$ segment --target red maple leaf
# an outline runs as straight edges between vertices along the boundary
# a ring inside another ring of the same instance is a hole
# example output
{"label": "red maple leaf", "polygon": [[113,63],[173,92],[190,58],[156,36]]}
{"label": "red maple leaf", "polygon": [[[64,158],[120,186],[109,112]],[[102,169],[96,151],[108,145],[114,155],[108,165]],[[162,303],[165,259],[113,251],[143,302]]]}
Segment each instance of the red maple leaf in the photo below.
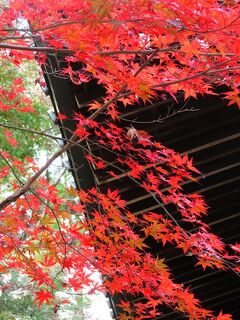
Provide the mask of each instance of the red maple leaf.
{"label": "red maple leaf", "polygon": [[67,118],[67,116],[63,114],[62,114],[59,112],[57,116],[58,119],[62,120],[66,120]]}
{"label": "red maple leaf", "polygon": [[216,320],[232,320],[232,316],[229,314],[224,314],[223,315],[222,310],[217,317]]}
{"label": "red maple leaf", "polygon": [[40,264],[45,267],[50,267],[56,264],[56,262],[54,258],[55,257],[47,256],[47,255],[45,256],[43,261],[40,261]]}
{"label": "red maple leaf", "polygon": [[53,299],[54,299],[54,297],[50,291],[46,289],[46,290],[41,289],[37,292],[35,292],[36,296],[37,296],[34,300],[34,301],[38,301],[39,299],[39,306],[41,306],[44,302],[48,304],[50,304],[50,300]]}
{"label": "red maple leaf", "polygon": [[171,186],[178,189],[182,189],[179,185],[179,181],[180,183],[182,179],[180,178],[182,177],[177,176],[174,176],[170,177],[169,181],[168,181]]}
{"label": "red maple leaf", "polygon": [[11,133],[12,132],[7,131],[9,130],[4,130],[4,134],[6,135],[6,139],[8,142],[12,147],[16,147],[18,144],[17,142],[13,137]]}
{"label": "red maple leaf", "polygon": [[240,244],[235,243],[237,244],[233,245],[230,245],[230,246],[233,250],[239,254],[240,254]]}

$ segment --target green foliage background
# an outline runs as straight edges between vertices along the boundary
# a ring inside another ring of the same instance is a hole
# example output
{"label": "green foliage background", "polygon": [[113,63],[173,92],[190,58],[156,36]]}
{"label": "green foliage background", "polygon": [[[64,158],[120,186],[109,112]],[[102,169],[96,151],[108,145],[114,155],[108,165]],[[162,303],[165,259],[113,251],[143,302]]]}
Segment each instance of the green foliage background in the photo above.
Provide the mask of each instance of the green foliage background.
{"label": "green foliage background", "polygon": [[[0,63],[0,86],[5,90],[9,90],[13,84],[14,78],[22,78],[26,90],[25,95],[32,100],[32,105],[36,112],[32,113],[33,112],[22,113],[12,109],[8,111],[0,111],[0,123],[36,130],[41,132],[51,127],[52,125],[47,113],[50,103],[41,91],[40,86],[37,84],[33,85],[35,80],[38,76],[38,70],[36,64],[31,61],[26,61],[20,68],[9,61],[2,59]],[[19,143],[17,148],[10,146],[3,131],[4,129],[0,127],[0,143],[1,149],[9,152],[17,158],[22,160],[26,157],[33,157],[38,149],[48,150],[52,145],[52,141],[46,140],[46,138],[17,130],[6,129],[11,132],[13,136]]]}

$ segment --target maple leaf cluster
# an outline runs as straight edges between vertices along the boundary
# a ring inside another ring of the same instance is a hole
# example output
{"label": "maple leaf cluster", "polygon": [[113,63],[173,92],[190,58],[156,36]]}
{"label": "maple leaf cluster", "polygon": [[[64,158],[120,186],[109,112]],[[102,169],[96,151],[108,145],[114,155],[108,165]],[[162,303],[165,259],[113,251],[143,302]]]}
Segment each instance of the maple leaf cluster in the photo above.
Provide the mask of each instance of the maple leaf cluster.
{"label": "maple leaf cluster", "polygon": [[13,84],[11,88],[6,89],[0,86],[0,110],[4,112],[13,109],[17,112],[21,112],[25,113],[29,112],[33,112],[35,111],[33,107],[30,99],[24,95],[25,89],[22,83],[22,79],[20,78],[15,78]]}
{"label": "maple leaf cluster", "polygon": [[[15,193],[1,203],[0,224],[0,272],[14,269],[29,276],[39,287],[35,294],[37,303],[55,303],[55,292],[79,293],[83,288],[91,294],[98,290],[122,296],[120,320],[147,319],[160,315],[160,306],[164,304],[186,315],[191,319],[231,319],[230,315],[221,314],[214,316],[210,310],[205,310],[189,289],[175,282],[163,260],[146,253],[148,237],[152,237],[164,246],[167,242],[182,249],[184,253],[196,257],[196,263],[204,268],[232,269],[239,273],[240,250],[238,244],[227,246],[216,236],[202,220],[207,211],[207,205],[199,194],[185,194],[183,186],[188,181],[194,181],[199,173],[187,155],[183,156],[153,140],[146,132],[122,127],[113,122],[121,119],[122,108],[141,105],[163,96],[161,90],[173,97],[180,92],[187,98],[214,92],[216,86],[225,85],[226,90],[224,97],[239,106],[239,5],[234,1],[214,1],[198,0],[157,1],[147,0],[115,1],[104,0],[64,1],[47,2],[43,0],[13,0],[10,5],[1,11],[0,46],[2,58],[11,60],[17,65],[25,59],[37,59],[43,66],[47,61],[47,53],[54,54],[64,60],[64,66],[56,75],[62,77],[68,77],[76,86],[95,78],[105,92],[104,96],[87,104],[87,114],[75,114],[71,120],[75,121],[76,127],[72,137],[59,152],[50,159],[48,166],[58,156],[75,144],[80,147],[94,170],[105,179],[112,181],[126,178],[155,200],[162,211],[142,214],[133,214],[117,190],[108,190],[104,193],[98,186],[89,190],[66,190],[66,197],[60,197],[57,188],[41,175],[47,166],[39,169],[31,159],[27,159],[29,165],[5,152],[0,152],[5,164],[1,169],[0,178],[3,182],[11,171],[16,179],[8,179]],[[9,108],[24,112],[31,112],[31,102],[25,97],[21,79],[16,79],[13,87],[8,90],[1,87],[0,108],[3,112]],[[90,276],[96,269],[103,275],[103,283],[96,283]],[[14,147],[18,146],[10,131],[5,130],[6,139]],[[29,22],[30,27],[17,25],[24,19]],[[58,121],[66,121],[66,115],[58,114]],[[133,303],[129,301],[128,296],[140,298]],[[63,280],[58,280],[59,274],[63,274]],[[187,226],[194,226],[193,232]],[[169,204],[174,210],[168,211]]]}
{"label": "maple leaf cluster", "polygon": [[[195,319],[206,319],[213,314],[201,307],[200,303],[188,289],[175,282],[163,260],[146,253],[148,237],[152,237],[164,246],[168,242],[177,247],[182,248],[184,252],[195,256],[204,269],[208,266],[221,269],[228,268],[228,260],[232,265],[239,261],[239,244],[231,247],[235,254],[230,256],[221,240],[210,232],[201,219],[206,213],[206,204],[199,194],[184,195],[181,184],[198,172],[187,156],[181,157],[175,152],[153,141],[149,135],[140,131],[137,140],[127,135],[127,129],[118,127],[110,122],[101,125],[80,115],[76,115],[77,127],[83,126],[89,147],[82,147],[89,162],[104,173],[111,169],[110,176],[113,180],[121,175],[131,180],[162,204],[162,213],[154,212],[137,215],[128,210],[126,203],[120,196],[118,191],[108,189],[104,194],[94,187],[88,191],[70,189],[66,198],[59,197],[57,189],[44,178],[39,179],[31,186],[32,190],[1,211],[1,271],[5,272],[9,269],[15,269],[29,276],[40,287],[36,294],[36,300],[40,303],[54,303],[54,295],[55,291],[78,292],[87,288],[89,294],[98,291],[106,290],[112,295],[119,294],[126,302],[126,294],[141,298],[144,302],[136,302],[130,307],[125,301],[121,305],[122,313],[119,319],[148,319],[160,315],[159,305],[164,304]],[[29,170],[23,167],[23,163],[4,152],[5,157],[12,166],[21,171],[21,176],[28,180]],[[176,221],[177,214],[181,214],[184,220],[199,230],[191,233]],[[103,277],[103,283],[96,283],[91,277],[91,272],[100,271]],[[176,206],[176,215],[168,211],[166,207],[170,202]],[[59,272],[65,275],[60,284],[57,278]],[[104,153],[99,155],[96,147],[104,148]],[[76,130],[75,134],[83,138],[81,131]],[[108,153],[112,154],[112,162],[108,161]],[[15,189],[22,185],[15,182]],[[38,170],[33,165],[33,170]],[[139,225],[142,229],[139,233]]]}
{"label": "maple leaf cluster", "polygon": [[[137,0],[127,1],[86,1],[67,3],[63,0],[55,2],[54,4],[39,0],[29,4],[22,0],[16,0],[11,2],[11,7],[3,11],[1,17],[1,38],[3,48],[9,48],[3,54],[17,63],[23,59],[31,59],[33,56],[28,48],[31,42],[27,33],[28,27],[16,28],[16,23],[21,17],[29,21],[34,37],[46,44],[51,52],[67,48],[66,67],[63,71],[76,84],[89,81],[93,77],[98,79],[98,84],[103,84],[109,97],[113,96],[124,86],[129,102],[134,103],[140,98],[144,101],[149,100],[156,95],[156,90],[164,90],[175,95],[179,90],[183,90],[186,98],[190,96],[196,97],[198,92],[202,94],[213,92],[215,86],[225,84],[230,92],[225,97],[232,103],[238,102],[239,70],[239,47],[238,43],[239,33],[239,4],[230,5],[227,1],[223,3],[216,1],[194,1],[190,0],[178,1],[163,0],[159,2],[149,0],[141,1]],[[82,69],[77,71],[71,65],[77,62],[85,63]],[[44,47],[39,53],[40,62],[44,63]],[[109,114],[117,116],[112,104],[109,110]],[[144,68],[138,73],[139,66],[144,64]]]}

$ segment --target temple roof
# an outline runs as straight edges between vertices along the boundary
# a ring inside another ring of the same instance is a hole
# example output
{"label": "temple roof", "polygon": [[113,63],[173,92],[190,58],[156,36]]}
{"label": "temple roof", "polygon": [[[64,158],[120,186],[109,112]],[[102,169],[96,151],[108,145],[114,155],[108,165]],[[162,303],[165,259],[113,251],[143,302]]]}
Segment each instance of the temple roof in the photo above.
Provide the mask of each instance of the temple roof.
{"label": "temple roof", "polygon": [[[197,192],[203,195],[209,207],[208,214],[205,220],[214,232],[227,243],[233,243],[240,242],[240,199],[239,195],[240,175],[240,134],[239,129],[240,113],[236,106],[227,107],[225,101],[217,95],[207,96],[184,101],[181,92],[178,97],[178,105],[172,96],[162,96],[161,100],[155,102],[154,106],[150,105],[126,108],[122,116],[121,126],[126,127],[132,125],[136,130],[143,129],[150,133],[154,139],[182,154],[187,154],[194,159],[194,165],[204,174],[195,181],[189,181],[182,186],[185,192],[190,193]],[[217,313],[221,311],[232,314],[234,319],[240,319],[239,297],[240,293],[239,277],[232,271],[226,271],[207,269],[203,271],[199,266],[195,266],[197,261],[191,256],[184,256],[181,250],[174,248],[170,245],[161,246],[149,237],[148,242],[152,254],[162,257],[170,268],[176,281],[185,287],[189,287],[202,302],[202,306]],[[108,188],[118,188],[123,199],[127,200],[127,205],[130,210],[139,216],[145,212],[150,211],[160,212],[161,209],[151,196],[134,184],[127,175],[122,174],[117,178],[109,178],[103,170],[98,170],[87,163],[79,147],[73,146],[68,154],[76,184],[78,188],[88,189],[97,181],[98,186],[104,191]],[[48,86],[55,111],[64,114],[70,118],[76,112],[85,112],[85,104],[104,95],[104,89],[93,80],[89,83],[76,86],[67,79],[58,75],[61,65],[55,55],[50,55],[45,77]],[[185,319],[182,315],[166,308],[162,308],[163,315],[157,319],[172,320]],[[70,130],[74,130],[74,122],[70,120],[65,120],[60,124],[69,130],[62,129],[62,135],[67,138],[71,136]],[[113,297],[113,301],[117,301],[117,297]],[[92,152],[102,152],[96,149]]]}

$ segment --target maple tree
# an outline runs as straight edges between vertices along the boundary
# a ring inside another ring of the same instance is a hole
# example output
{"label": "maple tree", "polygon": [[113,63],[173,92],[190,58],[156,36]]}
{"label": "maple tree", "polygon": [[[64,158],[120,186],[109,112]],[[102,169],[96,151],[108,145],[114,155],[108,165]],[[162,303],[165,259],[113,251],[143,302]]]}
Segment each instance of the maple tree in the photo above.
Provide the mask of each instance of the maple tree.
{"label": "maple tree", "polygon": [[[49,54],[61,55],[66,63],[59,76],[67,77],[77,86],[95,79],[104,90],[104,95],[85,106],[84,112],[74,115],[76,127],[70,139],[61,138],[66,144],[51,156],[44,166],[39,169],[33,159],[19,160],[9,151],[1,150],[1,157],[5,164],[1,169],[0,176],[3,180],[12,172],[15,176],[10,182],[13,192],[0,202],[1,273],[13,269],[29,276],[40,287],[35,293],[38,304],[54,303],[56,290],[77,294],[87,286],[89,293],[106,289],[111,295],[120,294],[124,297],[144,297],[144,302],[134,302],[130,299],[121,299],[119,320],[156,318],[160,313],[159,306],[164,304],[194,319],[231,319],[231,315],[225,314],[213,315],[210,310],[205,310],[190,291],[174,281],[170,271],[162,260],[146,252],[146,239],[150,236],[164,245],[168,242],[194,256],[203,268],[231,269],[239,273],[239,244],[226,246],[210,229],[202,219],[207,212],[207,205],[199,194],[185,194],[180,184],[195,179],[198,172],[187,155],[183,157],[155,141],[145,132],[132,128],[121,128],[122,109],[164,98],[165,93],[175,98],[180,93],[186,98],[207,94],[214,94],[217,86],[225,85],[226,91],[223,97],[229,100],[229,105],[236,103],[239,107],[239,36],[240,6],[237,1],[193,0],[145,0],[117,1],[101,0],[48,2],[41,0],[12,0],[9,5],[2,8],[0,24],[0,41],[1,57],[18,66],[25,60],[37,60],[44,68]],[[57,189],[43,174],[54,160],[75,145],[82,149],[91,165],[106,172],[109,177],[127,176],[134,183],[145,190],[162,207],[162,214],[151,211],[139,217],[130,212],[116,189],[103,193],[97,186],[87,191],[67,189],[64,197],[60,196]],[[1,88],[0,108],[2,112],[9,110],[25,113],[34,112],[20,79],[15,79],[14,85],[7,90]],[[165,208],[171,202],[184,221],[195,226],[195,231],[190,232]],[[18,146],[12,134],[13,126],[5,124],[6,141],[14,148]],[[52,134],[33,131],[30,123],[28,128],[20,128],[28,133],[42,136],[55,140],[60,139]],[[96,283],[89,275],[99,269],[103,277],[103,283]],[[83,142],[106,151],[98,154]],[[59,113],[58,120],[64,121],[66,116]],[[66,275],[63,282],[58,280],[60,274]],[[106,155],[111,152],[111,162]],[[142,229],[136,231],[136,225]]]}

